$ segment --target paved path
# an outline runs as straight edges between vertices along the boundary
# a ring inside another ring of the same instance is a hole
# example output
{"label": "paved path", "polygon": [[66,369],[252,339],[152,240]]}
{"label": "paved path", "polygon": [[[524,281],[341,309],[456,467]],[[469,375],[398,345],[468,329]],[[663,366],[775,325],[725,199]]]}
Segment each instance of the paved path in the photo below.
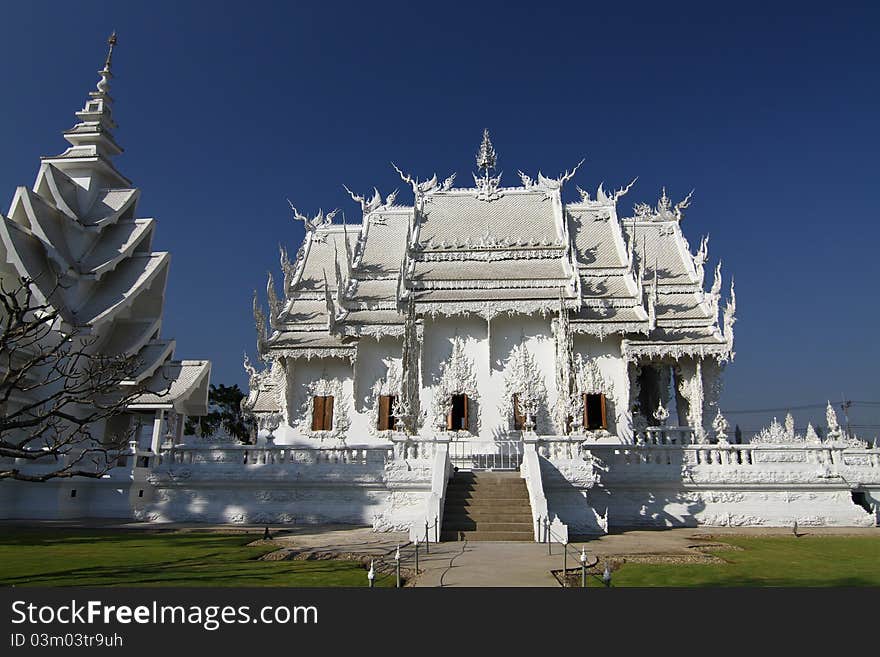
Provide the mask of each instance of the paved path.
{"label": "paved path", "polygon": [[[552,568],[562,568],[561,546],[556,546],[557,558],[548,557],[546,546],[534,543],[518,542],[473,542],[463,541],[432,544],[430,555],[420,554],[420,574],[415,583],[415,587],[558,587],[559,583],[550,572]],[[569,566],[575,565],[569,560]]]}

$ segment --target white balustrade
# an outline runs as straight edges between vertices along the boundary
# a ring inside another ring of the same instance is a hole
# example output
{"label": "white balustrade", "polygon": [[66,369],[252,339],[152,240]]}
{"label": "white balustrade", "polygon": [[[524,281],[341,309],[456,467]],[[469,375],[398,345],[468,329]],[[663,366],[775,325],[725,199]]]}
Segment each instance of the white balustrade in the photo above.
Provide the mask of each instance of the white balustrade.
{"label": "white balustrade", "polygon": [[160,451],[160,465],[188,465],[239,464],[243,466],[278,466],[331,464],[336,465],[357,465],[382,464],[393,458],[393,451],[388,448],[362,448],[358,447],[320,448],[309,448],[286,446],[253,446],[247,445],[213,446],[188,446],[184,445],[165,448]]}

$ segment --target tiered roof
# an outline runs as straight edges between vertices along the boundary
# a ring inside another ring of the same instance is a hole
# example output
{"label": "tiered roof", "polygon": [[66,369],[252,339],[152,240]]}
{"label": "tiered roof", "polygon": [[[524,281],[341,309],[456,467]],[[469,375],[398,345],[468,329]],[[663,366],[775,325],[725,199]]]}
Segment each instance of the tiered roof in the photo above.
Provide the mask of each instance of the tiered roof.
{"label": "tiered roof", "polygon": [[[111,131],[117,127],[112,117],[113,100],[109,94],[114,35],[95,91],[91,91],[83,109],[76,113],[79,122],[63,135],[71,146],[58,156],[43,157],[33,190],[19,186],[14,195],[8,216],[0,215],[0,255],[18,276],[32,279],[42,299],[56,308],[67,326],[94,340],[94,348],[105,355],[137,357],[139,365],[130,384],[156,379],[151,391],[172,390],[161,398],[138,400],[141,407],[174,406],[190,414],[205,414],[207,403],[207,383],[211,365],[206,361],[172,361],[175,342],[159,338],[171,254],[151,251],[155,220],[136,216],[140,192],[115,166],[112,159],[122,152]],[[176,382],[183,376],[187,385]]]}
{"label": "tiered roof", "polygon": [[376,190],[371,199],[351,194],[361,205],[363,219],[357,228],[332,223],[333,214],[305,218],[294,208],[296,218],[303,221],[308,233],[293,265],[282,250],[285,298],[278,300],[270,277],[270,331],[265,333],[265,319],[255,300],[260,352],[291,357],[342,356],[354,358],[358,337],[403,334],[407,305],[413,300],[415,315],[478,315],[490,319],[498,314],[569,313],[571,331],[601,336],[623,335],[626,356],[711,356],[724,361],[732,355],[733,304],[728,305],[723,328],[719,323],[720,265],[710,291],[703,290],[703,271],[707,256],[705,239],[696,255],[692,255],[679,225],[690,198],[673,206],[664,192],[655,209],[640,203],[632,217],[618,218],[617,203],[633,184],[609,194],[600,186],[594,197],[580,188],[581,201],[563,204],[561,190],[578,168],[555,179],[538,174],[536,180],[520,171],[521,186],[500,187],[500,176],[491,176],[496,156],[486,134],[478,159],[481,172],[474,175],[474,188],[454,188],[454,174],[441,183],[436,175],[424,182],[398,171],[413,192],[412,206],[394,205],[396,193],[384,200]]}

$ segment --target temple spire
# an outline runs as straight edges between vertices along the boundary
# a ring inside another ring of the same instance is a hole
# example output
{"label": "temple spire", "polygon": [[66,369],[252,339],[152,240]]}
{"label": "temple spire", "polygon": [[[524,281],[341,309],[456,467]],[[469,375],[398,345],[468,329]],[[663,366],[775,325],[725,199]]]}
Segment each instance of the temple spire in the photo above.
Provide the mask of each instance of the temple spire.
{"label": "temple spire", "polygon": [[123,150],[116,142],[112,132],[117,126],[112,117],[112,104],[113,100],[109,94],[110,82],[113,76],[111,68],[114,49],[117,42],[115,30],[108,39],[108,49],[103,68],[98,71],[100,78],[94,90],[89,92],[89,97],[80,111],[76,112],[78,123],[64,133],[64,138],[73,146],[58,156],[44,159],[56,164],[66,159],[102,158],[107,162],[109,158],[120,154]]}
{"label": "temple spire", "polygon": [[115,29],[108,39],[108,52],[103,69],[99,73],[101,78],[97,85],[97,90],[102,94],[107,94],[109,87],[109,82],[112,77],[111,67],[112,63],[113,50],[117,42],[117,35]]}

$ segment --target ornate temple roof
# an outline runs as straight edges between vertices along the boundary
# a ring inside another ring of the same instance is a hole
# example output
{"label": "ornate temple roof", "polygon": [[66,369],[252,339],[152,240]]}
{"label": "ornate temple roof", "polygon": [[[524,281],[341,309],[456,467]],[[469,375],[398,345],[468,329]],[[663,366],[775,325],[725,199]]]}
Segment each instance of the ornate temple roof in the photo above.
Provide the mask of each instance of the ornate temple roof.
{"label": "ornate temple roof", "polygon": [[600,185],[594,195],[578,187],[580,201],[567,204],[562,201],[562,189],[579,167],[556,178],[519,173],[521,186],[503,188],[494,172],[497,156],[486,132],[478,155],[473,187],[454,187],[455,174],[440,182],[436,175],[422,182],[394,166],[413,193],[412,206],[396,205],[396,192],[384,198],[375,188],[371,197],[348,192],[361,207],[362,219],[356,227],[332,223],[337,211],[308,218],[293,208],[295,218],[305,223],[306,237],[293,264],[282,249],[283,298],[278,298],[271,276],[268,292],[270,331],[265,330],[265,315],[254,301],[260,351],[307,357],[338,354],[350,357],[359,337],[402,334],[406,306],[413,300],[416,316],[476,314],[488,319],[499,314],[559,313],[562,307],[569,315],[571,332],[604,336],[617,333],[625,338],[625,353],[632,356],[688,353],[726,359],[732,355],[733,303],[726,309],[724,326],[718,321],[721,283],[720,263],[710,290],[703,289],[708,250],[705,238],[694,255],[679,225],[691,196],[674,206],[664,191],[655,207],[637,203],[632,216],[618,217],[618,202],[636,181],[609,194]]}

